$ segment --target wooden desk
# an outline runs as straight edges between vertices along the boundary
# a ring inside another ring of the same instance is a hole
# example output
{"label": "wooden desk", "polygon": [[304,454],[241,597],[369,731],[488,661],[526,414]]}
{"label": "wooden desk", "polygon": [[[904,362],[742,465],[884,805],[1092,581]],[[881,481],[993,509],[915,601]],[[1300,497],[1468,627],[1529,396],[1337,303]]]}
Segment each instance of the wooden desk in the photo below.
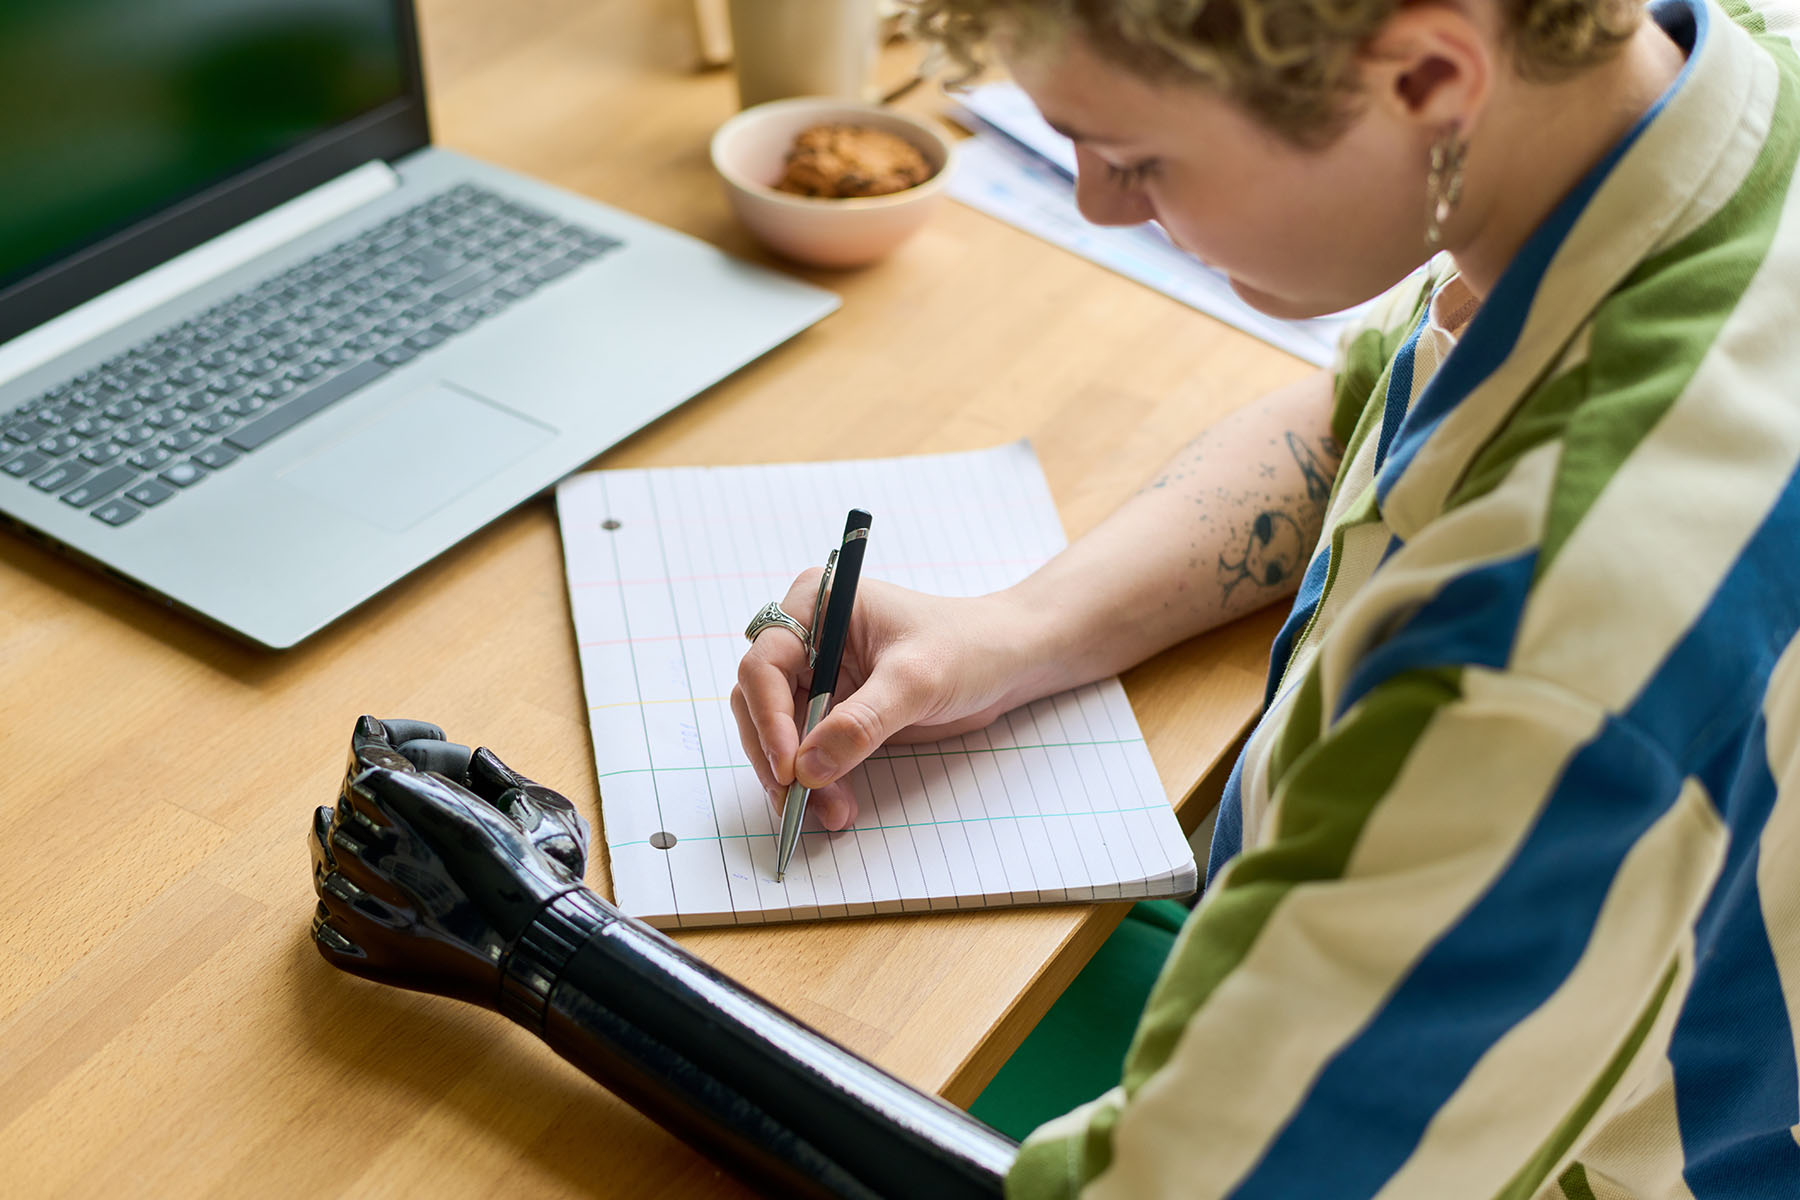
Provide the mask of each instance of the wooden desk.
{"label": "wooden desk", "polygon": [[[312,949],[306,835],[312,807],[332,799],[353,718],[361,712],[431,719],[562,788],[595,817],[596,793],[552,506],[541,500],[511,514],[299,649],[277,656],[246,649],[12,536],[0,536],[0,930],[0,1151],[11,1195],[457,1195],[730,1194],[714,1169],[497,1016],[352,980],[326,967]],[[1094,524],[1193,432],[1254,395],[1303,375],[1303,365],[1155,294],[953,204],[892,260],[863,272],[815,276],[845,297],[842,311],[599,460],[607,467],[828,457],[847,444],[880,455],[972,448],[1031,436],[1072,536]],[[708,134],[734,107],[729,75],[694,76],[685,0],[425,0],[424,43],[441,141],[761,258],[729,216],[705,158]],[[1113,905],[885,919],[685,935],[684,944],[825,1031],[915,1083],[966,1104],[1122,915]],[[1193,642],[1131,673],[1126,682],[1169,794],[1191,798],[1254,708],[1274,614]],[[906,102],[920,111],[943,106],[929,91]],[[607,890],[604,860],[589,880]]]}

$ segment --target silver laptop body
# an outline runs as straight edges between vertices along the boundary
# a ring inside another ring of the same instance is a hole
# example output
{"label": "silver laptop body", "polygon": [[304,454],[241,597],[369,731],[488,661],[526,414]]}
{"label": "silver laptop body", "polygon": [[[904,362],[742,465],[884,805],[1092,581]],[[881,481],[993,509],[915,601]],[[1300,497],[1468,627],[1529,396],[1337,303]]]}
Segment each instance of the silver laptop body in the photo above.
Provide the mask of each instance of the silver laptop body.
{"label": "silver laptop body", "polygon": [[[118,579],[269,648],[289,647],[649,422],[835,309],[834,295],[736,260],[690,237],[427,143],[409,2],[396,10],[408,87],[400,120],[388,109],[328,133],[329,161],[288,179],[289,196],[222,234],[171,236],[162,212],[11,283],[0,273],[0,390],[0,515],[20,533],[86,560]],[[368,302],[334,328],[278,281],[312,278],[328,291],[338,279],[371,279]],[[468,239],[527,222],[533,250],[496,249],[495,266],[431,240],[440,212]],[[93,266],[110,254],[143,260],[147,242],[164,260],[119,285]],[[357,139],[386,151],[371,161],[356,156]],[[21,328],[20,309],[56,316]],[[175,216],[190,216],[206,196],[185,199]],[[248,173],[266,185],[267,161]],[[234,0],[264,10],[269,0]]]}

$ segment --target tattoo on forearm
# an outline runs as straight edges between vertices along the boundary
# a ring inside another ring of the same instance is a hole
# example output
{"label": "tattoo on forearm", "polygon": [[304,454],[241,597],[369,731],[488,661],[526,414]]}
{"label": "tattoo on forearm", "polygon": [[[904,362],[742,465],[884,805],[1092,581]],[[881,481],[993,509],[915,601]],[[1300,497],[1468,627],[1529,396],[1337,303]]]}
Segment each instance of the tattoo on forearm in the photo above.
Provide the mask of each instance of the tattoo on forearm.
{"label": "tattoo on forearm", "polygon": [[1291,431],[1284,435],[1288,448],[1303,475],[1309,500],[1322,501],[1328,498],[1335,473],[1335,462],[1342,454],[1334,439],[1328,437],[1321,439],[1321,448],[1330,458],[1333,465],[1329,466],[1313,451],[1297,433]]}
{"label": "tattoo on forearm", "polygon": [[[1249,521],[1238,552],[1218,554],[1216,570],[1226,601],[1247,580],[1253,593],[1290,587],[1306,566],[1308,553],[1316,538],[1343,449],[1333,438],[1288,431],[1279,439],[1271,438],[1269,457],[1253,468],[1268,490],[1239,490],[1223,481],[1207,460],[1208,450],[1203,440],[1140,490],[1140,494],[1175,487],[1192,494],[1201,527],[1223,524],[1226,538],[1248,515]],[[1284,445],[1299,474],[1298,489],[1278,447]],[[1202,569],[1197,558],[1189,563],[1190,568]]]}
{"label": "tattoo on forearm", "polygon": [[[1248,580],[1255,586],[1281,588],[1303,571],[1310,539],[1301,521],[1316,513],[1329,495],[1342,449],[1331,437],[1320,438],[1316,453],[1299,433],[1286,432],[1285,443],[1302,476],[1306,490],[1305,503],[1299,506],[1300,517],[1279,508],[1262,508],[1253,518],[1242,553],[1234,560],[1221,553],[1218,560],[1218,575],[1227,600],[1238,585]],[[1264,475],[1274,476],[1273,465],[1264,467]]]}
{"label": "tattoo on forearm", "polygon": [[1242,555],[1234,563],[1221,554],[1218,561],[1219,575],[1227,599],[1239,583],[1249,580],[1266,587],[1278,587],[1300,570],[1305,550],[1304,536],[1298,523],[1286,513],[1267,509],[1255,517]]}

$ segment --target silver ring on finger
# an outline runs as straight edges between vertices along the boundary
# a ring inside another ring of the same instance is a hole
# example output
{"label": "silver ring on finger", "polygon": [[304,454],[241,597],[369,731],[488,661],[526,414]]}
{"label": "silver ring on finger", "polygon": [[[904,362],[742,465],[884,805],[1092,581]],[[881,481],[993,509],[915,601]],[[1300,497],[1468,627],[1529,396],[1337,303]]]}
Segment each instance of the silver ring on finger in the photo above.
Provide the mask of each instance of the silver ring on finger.
{"label": "silver ring on finger", "polygon": [[747,640],[753,643],[761,632],[770,627],[779,627],[787,630],[800,640],[802,647],[811,655],[811,638],[806,628],[795,618],[782,609],[778,602],[770,601],[757,611],[745,629],[744,634]]}

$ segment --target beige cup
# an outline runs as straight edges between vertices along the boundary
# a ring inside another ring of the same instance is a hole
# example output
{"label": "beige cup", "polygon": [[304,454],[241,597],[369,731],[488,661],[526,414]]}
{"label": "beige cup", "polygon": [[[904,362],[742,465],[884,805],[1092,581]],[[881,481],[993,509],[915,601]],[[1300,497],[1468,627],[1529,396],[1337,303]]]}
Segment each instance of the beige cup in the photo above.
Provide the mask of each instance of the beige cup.
{"label": "beige cup", "polygon": [[730,20],[740,104],[746,108],[771,100],[800,96],[826,96],[859,101],[873,98],[881,21],[880,0],[730,0]]}

